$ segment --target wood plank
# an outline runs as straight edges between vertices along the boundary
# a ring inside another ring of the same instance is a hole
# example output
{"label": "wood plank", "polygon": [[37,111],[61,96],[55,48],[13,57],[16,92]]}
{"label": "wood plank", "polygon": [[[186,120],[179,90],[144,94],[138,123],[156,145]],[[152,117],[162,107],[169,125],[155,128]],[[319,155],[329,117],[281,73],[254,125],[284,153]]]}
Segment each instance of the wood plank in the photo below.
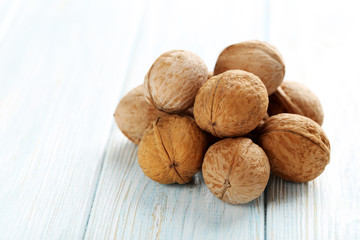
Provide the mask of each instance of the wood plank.
{"label": "wood plank", "polygon": [[109,132],[112,124],[113,104],[118,98],[128,64],[128,60],[141,18],[143,1],[136,1],[131,5],[120,1],[48,1],[40,0],[26,1],[20,0],[0,3],[7,9],[1,8],[0,13],[0,168],[0,225],[1,239],[79,239],[83,237],[101,168]]}
{"label": "wood plank", "polygon": [[315,180],[306,184],[297,184],[283,181],[273,176],[267,189],[266,230],[266,239],[358,239],[360,232],[360,177],[358,173],[360,169],[360,154],[357,136],[360,132],[358,121],[360,114],[359,108],[360,98],[358,92],[360,88],[360,71],[358,65],[360,34],[353,29],[358,29],[359,16],[357,10],[356,1],[344,1],[340,4],[336,1],[305,1],[291,2],[283,0],[270,0],[270,41],[279,47],[284,56],[287,69],[286,78],[304,83],[318,95],[322,102],[325,114],[323,128],[329,137],[331,145],[331,161],[321,176]]}
{"label": "wood plank", "polygon": [[[152,181],[143,174],[137,162],[137,148],[124,137],[114,125],[110,140],[85,239],[202,239],[264,239],[264,196],[246,205],[233,206],[222,202],[212,195],[204,183],[200,173],[195,176],[193,182],[184,186],[176,185],[162,185]],[[249,39],[264,39],[263,16],[261,1],[253,1],[247,3],[235,1],[224,4],[213,1],[178,1],[173,2],[165,1],[153,1],[151,5],[147,5],[142,29],[136,51],[131,59],[131,65],[125,82],[127,90],[142,82],[145,74],[152,63],[162,52],[173,49],[186,49],[194,52],[202,56],[210,68],[214,66],[217,56],[223,48],[230,44]],[[258,15],[251,14],[258,11]]]}

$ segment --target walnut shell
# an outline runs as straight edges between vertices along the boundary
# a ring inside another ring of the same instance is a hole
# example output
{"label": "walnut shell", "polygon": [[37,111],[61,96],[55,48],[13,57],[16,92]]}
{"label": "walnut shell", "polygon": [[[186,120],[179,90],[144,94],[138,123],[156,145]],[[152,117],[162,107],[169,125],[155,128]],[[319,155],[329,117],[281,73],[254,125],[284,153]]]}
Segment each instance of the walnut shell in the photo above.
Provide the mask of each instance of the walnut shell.
{"label": "walnut shell", "polygon": [[270,174],[270,167],[268,159],[264,151],[257,145],[253,143],[250,139],[241,137],[234,139],[230,138],[221,140],[210,147],[206,153],[202,168],[203,178],[210,191],[220,199],[226,202],[234,204],[247,203],[260,196],[264,190],[268,182]]}
{"label": "walnut shell", "polygon": [[146,75],[144,81],[145,91],[144,91],[147,101],[159,109],[169,113],[176,113],[184,111],[193,105],[196,94],[198,90],[203,84],[207,80],[208,72],[207,68],[203,60],[198,56],[192,52],[181,50],[173,50],[163,54],[158,58],[156,60]]}
{"label": "walnut shell", "polygon": [[284,81],[276,91],[276,92],[269,97],[269,103],[268,112],[270,116],[275,115],[281,113],[293,113],[305,116],[312,119],[320,125],[322,125],[324,116],[323,110],[320,101],[316,95],[304,85],[300,83],[289,81]]}
{"label": "walnut shell", "polygon": [[165,184],[176,183],[184,184],[191,181],[193,175],[200,171],[203,158],[207,147],[207,143],[205,133],[199,129],[195,122],[192,118],[185,116],[169,115],[160,118],[151,125],[145,132],[139,146],[138,153],[138,162],[145,175],[157,182]]}
{"label": "walnut shell", "polygon": [[272,172],[276,175],[286,180],[296,182],[307,182],[312,180],[321,174],[330,160],[330,143],[325,133],[317,123],[306,117],[295,114],[282,113],[271,117],[267,120],[261,130],[261,134],[259,138],[259,143],[269,157]]}
{"label": "walnut shell", "polygon": [[114,115],[115,120],[119,128],[127,138],[136,144],[139,144],[145,130],[153,121],[162,116],[168,115],[166,113],[161,111],[156,108],[151,104],[148,103],[145,99],[143,91],[143,85],[140,85],[129,92],[122,98],[116,108]]}
{"label": "walnut shell", "polygon": [[216,75],[231,69],[238,69],[250,72],[258,76],[262,80],[266,87],[269,95],[276,91],[276,88],[282,83],[285,73],[285,66],[281,55],[275,47],[265,42],[253,40],[255,41],[246,41],[226,47],[219,56],[214,69],[214,75]]}
{"label": "walnut shell", "polygon": [[251,73],[239,70],[231,70],[211,78],[201,87],[196,97],[194,107],[194,116],[197,123],[201,128],[217,137],[232,137],[244,135],[254,129],[260,122],[266,113],[268,104],[268,98],[265,86],[258,77]]}

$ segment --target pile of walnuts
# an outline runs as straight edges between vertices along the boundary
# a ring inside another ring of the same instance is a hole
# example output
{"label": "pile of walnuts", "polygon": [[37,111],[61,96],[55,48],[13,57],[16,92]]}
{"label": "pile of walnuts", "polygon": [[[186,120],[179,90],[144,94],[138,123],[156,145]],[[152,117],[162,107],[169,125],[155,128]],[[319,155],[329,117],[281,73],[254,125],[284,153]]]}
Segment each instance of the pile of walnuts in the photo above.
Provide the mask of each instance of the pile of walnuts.
{"label": "pile of walnuts", "polygon": [[276,48],[268,43],[257,41],[247,41],[227,47],[218,57],[213,74],[209,72],[203,60],[195,54],[188,51],[176,50],[164,53],[153,63],[145,77],[144,84],[130,91],[119,103],[114,116],[120,130],[135,144],[139,144],[138,161],[145,175],[157,182],[165,184],[176,183],[184,184],[190,182],[194,174],[202,170],[204,181],[212,193],[225,202],[236,204],[249,202],[261,195],[268,183],[270,172],[286,180],[296,182],[308,182],[320,175],[330,160],[330,146],[328,138],[320,126],[323,121],[323,112],[319,99],[306,87],[299,83],[287,81],[283,82],[285,71],[284,61]]}

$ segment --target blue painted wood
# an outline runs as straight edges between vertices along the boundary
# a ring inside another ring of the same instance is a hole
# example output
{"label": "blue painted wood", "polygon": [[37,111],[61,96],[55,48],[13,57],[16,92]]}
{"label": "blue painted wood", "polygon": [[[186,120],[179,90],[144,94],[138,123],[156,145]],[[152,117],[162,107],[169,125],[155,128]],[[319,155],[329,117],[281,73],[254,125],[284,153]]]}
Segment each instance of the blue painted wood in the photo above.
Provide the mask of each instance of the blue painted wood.
{"label": "blue painted wood", "polygon": [[358,31],[353,31],[359,27],[360,18],[356,10],[358,5],[353,1],[340,2],[336,1],[309,1],[293,2],[282,0],[272,0],[270,12],[270,41],[279,47],[284,56],[287,69],[286,78],[304,83],[319,96],[324,108],[325,116],[323,127],[330,140],[331,146],[331,159],[323,174],[318,178],[306,184],[299,184],[291,183],[275,178],[271,179],[267,189],[266,230],[267,239],[359,239],[360,233],[360,180],[358,172],[360,171],[360,156],[358,136],[360,132],[359,122],[360,116],[360,96],[358,92],[360,88],[360,74],[358,63],[360,35]]}
{"label": "blue painted wood", "polygon": [[185,185],[162,185],[151,180],[144,175],[137,162],[137,147],[131,143],[118,131],[113,131],[111,138],[93,209],[86,236],[87,239],[113,239],[226,239],[264,239],[264,201],[263,196],[246,205],[232,205],[221,202],[207,188],[200,173],[195,176],[193,182]]}
{"label": "blue painted wood", "polygon": [[81,239],[84,234],[103,160],[103,156],[112,122],[113,103],[117,101],[126,69],[140,19],[142,2],[138,1],[131,5],[117,1],[109,1],[105,4],[95,1],[48,1],[36,0],[30,1],[16,0],[14,1],[0,1],[0,164],[0,239]]}

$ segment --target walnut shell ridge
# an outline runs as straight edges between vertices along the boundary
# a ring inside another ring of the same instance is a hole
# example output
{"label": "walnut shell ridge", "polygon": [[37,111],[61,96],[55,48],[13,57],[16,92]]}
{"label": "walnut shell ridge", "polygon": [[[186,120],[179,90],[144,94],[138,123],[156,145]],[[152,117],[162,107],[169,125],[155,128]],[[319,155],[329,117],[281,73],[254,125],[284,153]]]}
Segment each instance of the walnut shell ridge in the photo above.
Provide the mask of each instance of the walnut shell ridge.
{"label": "walnut shell ridge", "polygon": [[165,184],[176,183],[184,184],[191,181],[193,175],[200,171],[203,159],[207,146],[207,142],[205,134],[196,124],[194,120],[190,117],[186,116],[169,115],[160,118],[154,122],[145,132],[139,146],[138,153],[138,162],[145,175],[157,182]]}
{"label": "walnut shell ridge", "polygon": [[146,75],[144,81],[145,91],[144,91],[147,101],[159,109],[169,113],[178,113],[184,111],[192,106],[194,102],[196,94],[199,89],[208,78],[208,70],[204,61],[197,55],[191,52],[182,50],[173,50],[162,54],[153,64]]}
{"label": "walnut shell ridge", "polygon": [[240,137],[242,138],[229,138],[221,140],[210,147],[206,153],[202,168],[203,177],[206,184],[212,193],[220,199],[226,202],[233,204],[248,203],[261,195],[265,188],[268,182],[270,174],[270,167],[268,159],[264,151],[249,139]]}
{"label": "walnut shell ridge", "polygon": [[269,96],[269,103],[268,112],[270,116],[275,115],[281,113],[293,113],[305,116],[315,121],[320,125],[322,125],[324,117],[323,109],[320,101],[316,95],[309,89],[304,85],[300,83],[291,81],[284,81],[276,91],[276,92]]}
{"label": "walnut shell ridge", "polygon": [[330,160],[330,143],[325,133],[317,123],[309,118],[296,114],[282,113],[268,118],[262,128],[259,138],[259,143],[268,156],[270,163],[272,172],[276,175],[286,180],[296,182],[307,182],[313,180],[321,174]]}
{"label": "walnut shell ridge", "polygon": [[162,116],[168,115],[166,113],[161,111],[156,108],[151,104],[146,101],[144,96],[143,89],[143,85],[140,85],[129,92],[121,99],[116,108],[114,115],[115,120],[119,128],[126,137],[137,145],[139,144],[144,132],[148,126],[150,126],[152,122]]}
{"label": "walnut shell ridge", "polygon": [[273,46],[265,42],[255,40],[243,42],[229,46],[222,51],[217,60],[214,70],[214,75],[217,75],[228,70],[238,69],[250,72],[258,76],[262,80],[266,87],[269,95],[276,91],[277,88],[283,80],[285,73],[285,67],[283,59],[278,50]]}
{"label": "walnut shell ridge", "polygon": [[258,77],[251,73],[240,70],[230,70],[210,78],[200,89],[196,97],[194,107],[194,116],[196,121],[200,128],[208,132],[217,137],[234,137],[246,134],[255,128],[260,122],[266,113],[268,105],[268,97],[266,89],[264,85]]}

